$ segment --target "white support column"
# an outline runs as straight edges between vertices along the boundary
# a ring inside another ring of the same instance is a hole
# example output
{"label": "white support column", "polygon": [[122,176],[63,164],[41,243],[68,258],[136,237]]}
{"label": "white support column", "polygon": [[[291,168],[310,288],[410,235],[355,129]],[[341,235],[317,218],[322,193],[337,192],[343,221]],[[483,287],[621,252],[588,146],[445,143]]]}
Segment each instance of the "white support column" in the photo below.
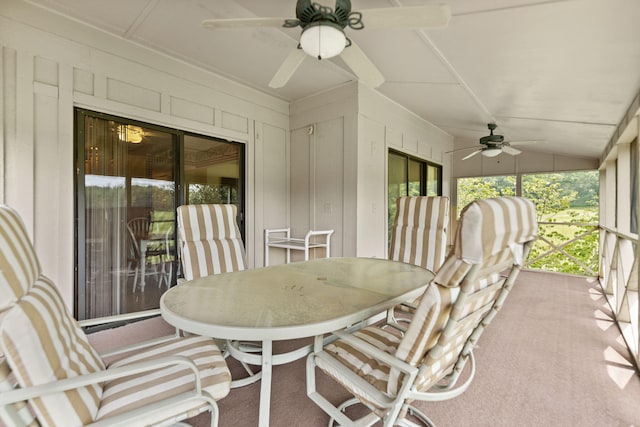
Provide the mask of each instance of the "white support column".
{"label": "white support column", "polygon": [[631,175],[630,143],[625,143],[617,145],[618,152],[616,172],[617,176],[616,185],[617,202],[616,217],[617,230],[620,232],[629,233],[631,221],[630,219],[631,211],[631,183],[629,179]]}
{"label": "white support column", "polygon": [[[636,309],[636,319],[631,319],[632,323],[635,321],[636,334],[637,342],[635,343],[636,351],[635,356],[636,366],[640,366],[640,309]],[[640,195],[640,171],[636,171],[635,196],[636,210],[636,223],[639,229],[640,229],[640,209],[639,203]],[[640,114],[636,120],[638,127],[636,134],[636,146],[635,155],[637,158],[635,163],[640,168]],[[640,284],[640,265],[637,264],[636,273],[638,275],[636,284]],[[640,259],[638,259],[638,244],[635,248],[636,254],[635,252],[636,263],[640,263]],[[640,234],[640,230],[636,231],[637,234]],[[635,303],[640,304],[640,301]]]}
{"label": "white support column", "polygon": [[606,160],[606,172],[605,195],[606,199],[604,224],[608,227],[615,229],[617,228],[616,219],[616,164],[616,160]]}

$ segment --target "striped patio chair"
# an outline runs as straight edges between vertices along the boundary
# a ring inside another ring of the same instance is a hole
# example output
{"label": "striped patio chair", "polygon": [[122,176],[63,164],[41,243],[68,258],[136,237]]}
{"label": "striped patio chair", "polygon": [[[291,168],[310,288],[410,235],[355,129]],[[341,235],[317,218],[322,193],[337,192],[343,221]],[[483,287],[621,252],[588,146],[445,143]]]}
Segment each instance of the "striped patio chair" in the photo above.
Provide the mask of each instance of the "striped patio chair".
{"label": "striped patio chair", "polygon": [[136,426],[166,424],[188,418],[207,410],[212,412],[212,425],[217,425],[218,413],[217,401],[227,395],[230,389],[230,373],[220,351],[211,338],[170,336],[109,353],[109,364],[93,348],[84,332],[69,312],[54,283],[42,274],[38,260],[21,219],[13,209],[0,204],[0,353],[0,420],[7,426],[39,425],[44,426],[117,425]]}
{"label": "striped patio chair", "polygon": [[389,259],[420,266],[436,273],[445,260],[447,243],[447,229],[449,222],[449,198],[442,196],[404,196],[397,199],[397,209],[392,230]]}
{"label": "striped patio chair", "polygon": [[[191,280],[210,275],[244,270],[248,268],[244,247],[238,225],[236,221],[237,207],[231,204],[198,204],[178,206],[177,213],[178,234],[179,242],[179,255],[184,278],[178,279],[178,285],[186,280]],[[235,357],[240,353],[259,353],[262,349],[259,343],[231,340],[215,339],[219,346],[225,350],[225,357],[231,356]],[[238,358],[248,375],[246,378],[236,379],[231,383],[233,388],[251,383],[260,379],[260,375],[245,362]]]}
{"label": "striped patio chair", "polygon": [[[449,223],[449,213],[450,207],[449,198],[444,196],[403,196],[397,198],[396,204],[397,208],[393,226],[389,254],[389,259],[419,266],[436,273],[445,260],[447,245],[447,230]],[[414,301],[408,301],[387,312],[387,323],[396,327],[400,326],[398,322],[406,322],[406,313],[413,314],[419,302],[419,298]]]}
{"label": "striped patio chair", "polygon": [[[472,381],[476,369],[473,351],[481,334],[502,306],[537,235],[538,230],[534,205],[528,200],[516,196],[474,201],[463,210],[453,249],[426,290],[405,332],[401,335],[396,329],[375,325],[350,334],[341,331],[334,333],[339,339],[323,346],[309,355],[307,362],[307,393],[332,419],[342,426],[369,425],[381,420],[383,426],[410,425],[410,417],[415,416],[428,425],[433,425],[426,415],[413,406],[414,401],[438,401],[455,397],[464,392]],[[336,407],[318,392],[315,385],[317,370],[330,377],[347,389],[354,397]],[[354,422],[342,410],[356,403],[363,403],[369,410],[363,417]],[[464,377],[460,375],[468,365],[469,376]]]}
{"label": "striped patio chair", "polygon": [[230,204],[201,204],[197,205],[184,205],[177,208],[178,233],[182,270],[185,279],[189,280],[214,274],[243,270],[247,268],[246,256],[240,232],[236,222],[237,206]]}

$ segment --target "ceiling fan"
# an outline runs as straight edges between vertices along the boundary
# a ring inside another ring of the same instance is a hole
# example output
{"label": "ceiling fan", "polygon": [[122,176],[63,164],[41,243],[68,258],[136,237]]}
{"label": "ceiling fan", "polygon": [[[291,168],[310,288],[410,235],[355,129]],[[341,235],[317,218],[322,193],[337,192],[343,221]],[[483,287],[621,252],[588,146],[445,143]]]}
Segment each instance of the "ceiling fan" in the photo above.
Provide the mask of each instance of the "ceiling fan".
{"label": "ceiling fan", "polygon": [[462,158],[462,160],[466,160],[480,153],[486,157],[494,157],[504,152],[511,155],[517,155],[522,153],[522,151],[510,146],[510,143],[504,140],[504,136],[495,134],[493,132],[498,126],[494,123],[490,123],[487,125],[491,134],[480,138],[479,142],[482,146],[480,148],[468,155]]}
{"label": "ceiling fan", "polygon": [[448,5],[434,5],[367,9],[360,12],[351,10],[351,0],[336,0],[335,9],[307,0],[298,0],[296,6],[296,19],[270,18],[207,19],[202,22],[203,27],[210,29],[257,27],[277,27],[294,28],[298,26],[302,28],[299,44],[286,58],[268,85],[273,88],[283,87],[308,55],[318,59],[326,59],[339,55],[363,83],[376,87],[384,82],[384,78],[380,72],[359,47],[344,34],[346,26],[353,30],[390,28],[443,28],[448,24],[451,14]]}

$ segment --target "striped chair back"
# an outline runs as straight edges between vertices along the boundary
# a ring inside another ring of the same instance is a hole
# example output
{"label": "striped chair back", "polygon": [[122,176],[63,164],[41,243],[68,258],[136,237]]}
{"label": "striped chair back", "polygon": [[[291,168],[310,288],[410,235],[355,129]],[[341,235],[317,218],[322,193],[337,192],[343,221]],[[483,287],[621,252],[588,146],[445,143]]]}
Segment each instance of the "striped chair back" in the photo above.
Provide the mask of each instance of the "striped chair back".
{"label": "striped chair back", "polygon": [[[0,375],[3,388],[8,388],[8,369],[15,379],[16,386],[27,387],[104,370],[105,366],[100,357],[90,345],[86,336],[68,311],[54,284],[41,274],[38,260],[23,223],[15,211],[7,206],[0,204],[0,349],[5,359]],[[30,406],[41,425],[81,425],[92,421],[97,413],[102,390],[101,385],[90,385],[61,393],[54,393],[30,400]],[[15,404],[0,415],[17,416],[26,426],[31,423],[29,411],[25,411],[21,404]]]}
{"label": "striped chair back", "polygon": [[[0,204],[0,318],[17,304],[19,299],[23,297],[32,288],[41,272],[39,263],[31,244],[22,220],[15,211]],[[3,416],[18,420],[25,426],[35,422],[34,417],[25,401],[13,404],[3,410]],[[0,393],[12,390],[17,386],[16,379],[12,372],[5,354],[0,354]],[[9,425],[6,419],[0,418]]]}
{"label": "striped chair back", "polygon": [[449,198],[441,196],[432,197],[420,196],[406,196],[397,198],[397,209],[392,230],[391,242],[389,254],[389,259],[417,265],[432,271],[436,272],[445,260],[447,241],[447,229],[449,221]]}
{"label": "striped chair back", "polygon": [[[516,197],[502,197],[498,198],[478,200],[467,205],[462,212],[453,249],[422,298],[411,323],[396,351],[396,356],[414,365],[421,365],[421,371],[414,387],[418,390],[427,390],[447,375],[457,378],[481,334],[499,310],[508,294],[538,233],[535,206],[527,199]],[[400,375],[392,372],[389,384],[391,392],[397,387]]]}
{"label": "striped chair back", "polygon": [[177,212],[178,233],[181,261],[184,278],[190,280],[209,275],[243,270],[247,268],[246,256],[240,232],[236,221],[237,209],[235,205],[229,204],[202,204],[200,205],[185,205],[178,207]]}

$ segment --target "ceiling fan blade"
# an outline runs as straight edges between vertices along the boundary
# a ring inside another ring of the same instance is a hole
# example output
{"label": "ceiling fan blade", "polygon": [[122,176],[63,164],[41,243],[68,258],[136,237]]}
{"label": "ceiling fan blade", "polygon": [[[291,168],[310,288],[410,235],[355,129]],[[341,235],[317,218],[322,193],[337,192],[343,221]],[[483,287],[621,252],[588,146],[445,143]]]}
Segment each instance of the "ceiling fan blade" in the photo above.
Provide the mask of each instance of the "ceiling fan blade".
{"label": "ceiling fan blade", "polygon": [[414,6],[366,9],[362,10],[362,20],[366,29],[405,28],[443,28],[447,26],[451,17],[450,9],[448,5],[441,4],[441,5]]}
{"label": "ceiling fan blade", "polygon": [[476,155],[482,151],[482,149],[479,149],[464,157],[460,160],[466,160]]}
{"label": "ceiling fan blade", "polygon": [[518,149],[512,147],[508,145],[503,145],[502,148],[503,151],[508,154],[513,155],[517,155],[522,153],[522,151]]}
{"label": "ceiling fan blade", "polygon": [[254,18],[222,19],[207,19],[202,21],[201,25],[205,28],[213,30],[220,29],[228,29],[254,27],[282,27],[287,18],[270,18],[256,17]]}
{"label": "ceiling fan blade", "polygon": [[284,86],[295,72],[306,57],[306,53],[300,49],[294,48],[285,59],[270,82],[268,87],[275,88],[279,88]]}
{"label": "ceiling fan blade", "polygon": [[519,141],[509,141],[509,145],[526,145],[534,143],[547,143],[547,141],[541,140],[523,140]]}
{"label": "ceiling fan blade", "polygon": [[472,149],[477,150],[477,146],[472,146],[474,147],[465,147],[452,150],[444,152],[446,154],[450,154],[462,151],[464,151]]}
{"label": "ceiling fan blade", "polygon": [[380,86],[384,81],[384,77],[377,68],[360,48],[352,41],[351,45],[343,50],[340,56],[356,75],[360,81],[374,88]]}

